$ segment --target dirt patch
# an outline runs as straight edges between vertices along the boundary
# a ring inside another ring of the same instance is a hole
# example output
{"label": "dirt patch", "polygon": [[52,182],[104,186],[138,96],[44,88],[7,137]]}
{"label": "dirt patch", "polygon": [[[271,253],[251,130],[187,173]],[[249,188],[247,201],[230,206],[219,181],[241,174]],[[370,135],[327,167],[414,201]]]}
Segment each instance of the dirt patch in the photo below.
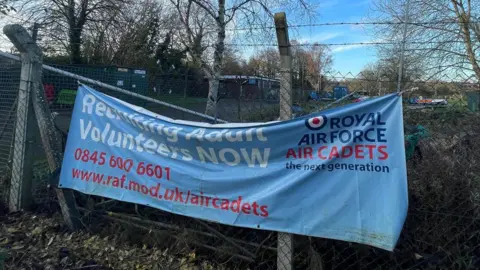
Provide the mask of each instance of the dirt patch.
{"label": "dirt patch", "polygon": [[[95,233],[87,231],[70,232],[64,225],[60,214],[16,213],[0,216],[0,270],[3,263],[4,269],[147,269],[215,269],[204,262],[200,263],[195,261],[195,251],[188,252],[183,257],[172,256],[168,249],[161,249],[149,244],[130,244],[123,239],[124,232],[114,225],[102,224],[104,233]],[[148,232],[144,232],[142,236],[148,236]]]}

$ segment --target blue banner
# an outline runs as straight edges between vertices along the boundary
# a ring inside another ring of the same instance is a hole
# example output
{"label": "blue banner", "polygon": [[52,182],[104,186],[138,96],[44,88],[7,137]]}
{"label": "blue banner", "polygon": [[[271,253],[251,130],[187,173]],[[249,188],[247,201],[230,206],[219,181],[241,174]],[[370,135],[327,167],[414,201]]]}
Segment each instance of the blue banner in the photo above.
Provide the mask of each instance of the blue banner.
{"label": "blue banner", "polygon": [[251,124],[212,124],[175,120],[164,117],[96,91],[85,86],[80,86],[77,93],[60,179],[60,187],[73,189],[80,192],[149,206],[173,213],[236,226],[285,232],[362,243],[392,251],[398,239],[407,213],[408,200],[401,97],[393,94],[287,121]]}

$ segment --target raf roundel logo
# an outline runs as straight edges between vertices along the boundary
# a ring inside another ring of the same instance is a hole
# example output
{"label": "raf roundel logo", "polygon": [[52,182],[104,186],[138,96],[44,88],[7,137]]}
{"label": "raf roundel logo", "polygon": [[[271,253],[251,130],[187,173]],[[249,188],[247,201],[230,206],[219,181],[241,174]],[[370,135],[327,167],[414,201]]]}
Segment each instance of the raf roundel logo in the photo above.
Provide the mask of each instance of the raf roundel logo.
{"label": "raf roundel logo", "polygon": [[327,117],[325,116],[316,116],[305,120],[306,127],[312,130],[318,130],[324,127],[327,123]]}

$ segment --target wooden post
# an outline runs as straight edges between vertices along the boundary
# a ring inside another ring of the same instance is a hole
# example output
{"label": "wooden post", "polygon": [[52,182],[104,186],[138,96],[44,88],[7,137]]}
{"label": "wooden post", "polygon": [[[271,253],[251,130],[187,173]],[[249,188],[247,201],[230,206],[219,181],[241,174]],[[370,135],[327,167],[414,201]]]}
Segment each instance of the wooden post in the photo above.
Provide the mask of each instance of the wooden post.
{"label": "wooden post", "polygon": [[[274,14],[274,18],[281,62],[280,68],[280,111],[279,115],[281,120],[288,120],[292,118],[292,67],[291,50],[289,40],[286,14],[283,12]],[[293,235],[291,234],[279,232],[277,238],[277,269],[285,270],[289,270],[293,269],[293,255],[294,251],[293,240]]]}
{"label": "wooden post", "polygon": [[[61,136],[54,127],[53,120],[49,109],[47,105],[45,94],[42,85],[42,54],[40,49],[35,43],[25,29],[19,25],[8,25],[4,27],[4,32],[14,45],[22,54],[22,78],[20,90],[19,102],[32,102],[42,141],[46,154],[50,170],[52,173],[61,167],[62,155],[61,140]],[[78,210],[76,208],[73,192],[69,190],[60,189],[56,189],[59,204],[61,208],[64,219],[69,228],[73,230],[79,227],[80,222]],[[28,80],[23,77],[24,69],[30,73]],[[22,89],[22,83],[29,86],[28,91]],[[27,63],[23,59],[30,59]]]}

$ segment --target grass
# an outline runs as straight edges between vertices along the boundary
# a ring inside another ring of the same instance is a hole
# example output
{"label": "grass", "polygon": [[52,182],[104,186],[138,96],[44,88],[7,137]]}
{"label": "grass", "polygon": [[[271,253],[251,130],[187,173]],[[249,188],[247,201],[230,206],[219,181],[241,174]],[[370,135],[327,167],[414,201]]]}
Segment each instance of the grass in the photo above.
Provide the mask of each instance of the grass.
{"label": "grass", "polygon": [[353,102],[352,100],[347,98],[347,99],[341,101],[330,106],[335,100],[329,101],[322,101],[324,100],[316,101],[310,101],[303,103],[299,104],[306,113],[311,113],[320,111],[329,106],[327,109],[338,107],[345,105],[352,104]]}
{"label": "grass", "polygon": [[279,116],[279,112],[280,108],[279,105],[274,105],[270,107],[262,110],[256,110],[250,113],[247,113],[243,118],[245,122],[262,122],[273,121],[277,120]]}
{"label": "grass", "polygon": [[185,97],[181,95],[177,95],[173,94],[169,95],[162,94],[160,95],[152,95],[151,97],[159,100],[165,102],[175,105],[189,108],[188,107],[192,105],[201,104],[205,104],[207,100],[207,98],[195,97]]}

